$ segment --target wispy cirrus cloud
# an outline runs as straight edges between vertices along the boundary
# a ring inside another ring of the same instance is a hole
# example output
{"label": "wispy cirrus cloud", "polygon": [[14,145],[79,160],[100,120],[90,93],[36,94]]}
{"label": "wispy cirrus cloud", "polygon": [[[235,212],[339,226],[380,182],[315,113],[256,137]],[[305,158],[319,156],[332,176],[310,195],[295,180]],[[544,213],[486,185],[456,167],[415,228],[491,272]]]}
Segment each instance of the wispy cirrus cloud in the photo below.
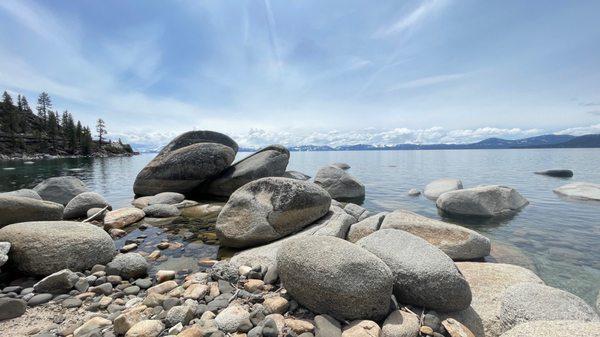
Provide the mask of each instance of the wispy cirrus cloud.
{"label": "wispy cirrus cloud", "polygon": [[469,75],[469,73],[458,73],[454,74],[447,74],[432,76],[425,77],[405,82],[393,86],[387,91],[394,91],[404,89],[408,89],[424,87],[434,85],[450,82],[461,79]]}
{"label": "wispy cirrus cloud", "polygon": [[406,13],[394,22],[390,24],[380,27],[375,34],[376,37],[384,37],[408,31],[419,25],[429,17],[441,9],[447,4],[448,0],[423,0],[418,6],[408,13]]}

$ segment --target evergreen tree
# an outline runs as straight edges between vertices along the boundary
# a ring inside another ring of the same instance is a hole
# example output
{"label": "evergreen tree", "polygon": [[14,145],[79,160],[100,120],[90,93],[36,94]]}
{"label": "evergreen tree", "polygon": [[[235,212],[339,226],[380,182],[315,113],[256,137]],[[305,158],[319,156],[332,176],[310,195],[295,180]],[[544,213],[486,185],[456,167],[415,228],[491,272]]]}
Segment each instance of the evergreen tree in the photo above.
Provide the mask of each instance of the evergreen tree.
{"label": "evergreen tree", "polygon": [[43,92],[39,95],[36,110],[37,108],[38,115],[41,119],[44,125],[43,129],[50,126],[48,122],[49,118],[48,114],[50,110],[52,107],[52,105],[50,97],[47,92]]}
{"label": "evergreen tree", "polygon": [[21,96],[21,101],[20,105],[21,107],[21,111],[29,113],[32,113],[32,111],[25,96]]}
{"label": "evergreen tree", "polygon": [[92,149],[93,145],[92,135],[90,130],[87,126],[83,128],[82,137],[82,152],[84,155],[88,155],[92,153]]}
{"label": "evergreen tree", "polygon": [[101,118],[97,120],[96,130],[98,135],[99,143],[100,146],[102,146],[103,139],[103,135],[104,135],[107,133],[105,123]]}
{"label": "evergreen tree", "polygon": [[3,100],[2,102],[5,107],[6,108],[11,107],[11,109],[14,105],[13,104],[12,98],[8,92],[6,91],[4,91],[3,96]]}

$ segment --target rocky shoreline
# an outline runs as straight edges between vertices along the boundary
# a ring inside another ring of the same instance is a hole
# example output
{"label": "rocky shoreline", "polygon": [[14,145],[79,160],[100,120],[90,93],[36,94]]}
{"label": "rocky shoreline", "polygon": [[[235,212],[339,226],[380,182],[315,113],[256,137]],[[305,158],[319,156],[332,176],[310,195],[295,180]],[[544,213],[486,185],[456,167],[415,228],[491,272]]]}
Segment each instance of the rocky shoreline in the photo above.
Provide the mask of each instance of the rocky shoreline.
{"label": "rocky shoreline", "polygon": [[[357,204],[365,197],[365,186],[349,173],[350,167],[340,162],[320,168],[312,182],[306,174],[286,170],[290,154],[283,146],[271,145],[234,164],[237,145],[230,137],[210,131],[192,131],[175,138],[139,174],[134,185],[135,197],[130,207],[116,209],[75,177],[58,177],[45,180],[33,188],[0,194],[0,331],[9,331],[9,336],[137,336],[336,337],[457,337],[600,336],[600,319],[595,309],[573,294],[546,285],[532,270],[509,264],[484,262],[491,253],[493,242],[473,230],[428,218],[403,209],[375,214]],[[426,186],[424,194],[448,217],[509,217],[529,203],[513,188],[497,185],[463,188],[461,180],[443,178]]]}
{"label": "rocky shoreline", "polygon": [[62,155],[40,154],[42,153],[34,154],[26,154],[12,155],[0,154],[0,161],[33,161],[38,160],[61,159],[88,158],[97,158],[120,157],[128,157],[140,154],[135,152],[131,153],[107,153],[100,152],[87,155]]}

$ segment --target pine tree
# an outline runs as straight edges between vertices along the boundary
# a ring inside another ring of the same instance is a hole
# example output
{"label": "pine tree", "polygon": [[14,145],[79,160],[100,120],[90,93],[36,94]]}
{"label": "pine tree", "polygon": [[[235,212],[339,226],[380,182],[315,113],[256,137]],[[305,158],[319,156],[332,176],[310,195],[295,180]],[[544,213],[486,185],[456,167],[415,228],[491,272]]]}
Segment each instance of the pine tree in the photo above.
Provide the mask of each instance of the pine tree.
{"label": "pine tree", "polygon": [[103,140],[103,135],[105,135],[107,133],[105,123],[101,118],[97,120],[96,130],[98,135],[99,143],[100,146],[102,146]]}
{"label": "pine tree", "polygon": [[52,108],[52,105],[50,97],[47,92],[43,92],[39,95],[36,110],[37,108],[38,115],[41,119],[44,127],[42,128],[44,129],[48,128],[50,126],[48,122],[49,118],[48,114],[50,109]]}
{"label": "pine tree", "polygon": [[93,145],[92,135],[90,130],[87,126],[83,128],[82,137],[82,152],[84,155],[88,155],[92,153],[92,149]]}

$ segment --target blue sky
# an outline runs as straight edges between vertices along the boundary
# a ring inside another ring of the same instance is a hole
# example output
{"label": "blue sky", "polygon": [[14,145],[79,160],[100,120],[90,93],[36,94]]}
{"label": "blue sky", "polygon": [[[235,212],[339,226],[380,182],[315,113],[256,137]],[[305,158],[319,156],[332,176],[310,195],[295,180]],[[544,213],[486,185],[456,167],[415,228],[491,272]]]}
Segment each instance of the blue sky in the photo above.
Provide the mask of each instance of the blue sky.
{"label": "blue sky", "polygon": [[58,109],[68,109],[89,125],[102,116],[114,137],[120,136],[135,143],[163,143],[177,133],[192,129],[210,129],[228,133],[244,146],[258,146],[270,143],[299,144],[405,143],[468,142],[492,136],[515,138],[553,132],[581,134],[600,131],[600,27],[597,16],[600,11],[599,1],[514,1],[436,0],[412,1],[278,1],[264,0],[230,1],[23,1],[1,0],[0,11],[0,88],[27,95],[31,103],[42,89],[50,93]]}

